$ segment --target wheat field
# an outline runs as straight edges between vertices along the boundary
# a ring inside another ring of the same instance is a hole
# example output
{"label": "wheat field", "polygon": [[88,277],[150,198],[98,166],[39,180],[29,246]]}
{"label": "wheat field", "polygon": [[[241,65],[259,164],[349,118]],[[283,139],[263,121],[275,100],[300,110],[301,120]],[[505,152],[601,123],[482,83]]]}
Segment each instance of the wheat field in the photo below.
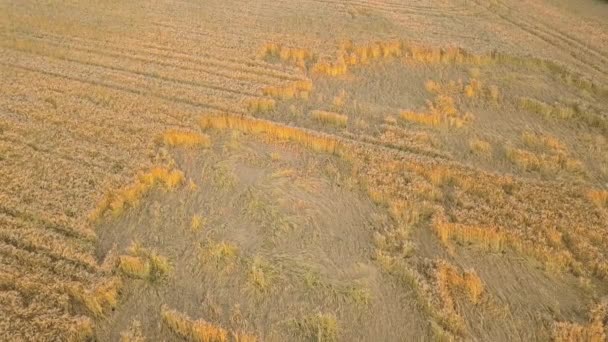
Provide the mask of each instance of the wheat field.
{"label": "wheat field", "polygon": [[608,337],[608,21],[608,3],[598,0],[353,0],[250,0],[53,1],[45,0],[0,1],[0,341],[606,341]]}

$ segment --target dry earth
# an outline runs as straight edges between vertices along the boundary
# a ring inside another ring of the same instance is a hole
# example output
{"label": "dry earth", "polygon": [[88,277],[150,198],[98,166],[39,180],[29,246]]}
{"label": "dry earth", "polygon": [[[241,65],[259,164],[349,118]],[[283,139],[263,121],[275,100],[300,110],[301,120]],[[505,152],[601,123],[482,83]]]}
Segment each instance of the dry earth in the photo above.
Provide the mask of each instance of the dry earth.
{"label": "dry earth", "polygon": [[416,0],[303,0],[251,1],[219,0],[85,1],[0,1],[0,341],[44,341],[427,341],[606,341],[608,332],[608,25],[608,2],[596,0]]}

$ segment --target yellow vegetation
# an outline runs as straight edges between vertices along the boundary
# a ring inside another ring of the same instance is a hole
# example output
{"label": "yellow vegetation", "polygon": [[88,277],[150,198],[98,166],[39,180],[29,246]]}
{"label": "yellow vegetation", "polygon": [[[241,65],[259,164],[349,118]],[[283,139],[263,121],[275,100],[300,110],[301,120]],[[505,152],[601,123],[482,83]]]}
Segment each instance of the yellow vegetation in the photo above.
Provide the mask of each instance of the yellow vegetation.
{"label": "yellow vegetation", "polygon": [[335,62],[320,62],[314,65],[313,72],[320,74],[324,74],[330,76],[338,76],[346,74],[348,70],[347,63],[342,60]]}
{"label": "yellow vegetation", "polygon": [[207,264],[211,264],[217,267],[225,267],[229,269],[233,266],[238,256],[239,252],[238,247],[230,243],[222,241],[223,242],[214,242],[210,241],[203,246],[200,252],[200,256],[203,263]]}
{"label": "yellow vegetation", "polygon": [[559,153],[550,155],[544,154],[536,154],[525,150],[509,147],[506,150],[506,155],[507,159],[520,168],[527,171],[540,171],[544,173],[554,173],[561,170],[573,173],[584,173],[584,166],[581,161],[569,157],[564,153]]}
{"label": "yellow vegetation", "polygon": [[73,297],[81,303],[95,316],[100,316],[108,309],[114,308],[118,302],[119,289],[123,286],[121,281],[118,277],[113,277],[104,282],[99,283],[90,289],[84,289],[84,287],[71,286],[67,290]]}
{"label": "yellow vegetation", "polygon": [[[467,271],[462,274],[445,260],[440,260],[435,267],[436,291],[442,305],[441,309],[437,314],[445,328],[461,334],[465,332],[464,320],[461,315],[457,312],[457,307],[454,298],[454,291],[459,290],[464,291],[468,299],[475,304],[479,304],[482,298],[484,291],[484,286],[481,280],[473,270]],[[443,333],[438,335],[444,335]]]}
{"label": "yellow vegetation", "polygon": [[608,208],[608,191],[602,190],[589,190],[587,193],[587,197],[596,205],[601,208]]}
{"label": "yellow vegetation", "polygon": [[272,279],[274,271],[272,265],[266,262],[262,259],[256,256],[251,263],[249,272],[248,277],[249,282],[258,290],[262,292],[268,291],[272,284]]}
{"label": "yellow vegetation", "polygon": [[456,81],[452,80],[448,82],[444,82],[440,83],[432,80],[425,81],[425,89],[429,92],[435,94],[449,95],[450,96],[463,95],[468,98],[484,98],[487,100],[497,101],[500,97],[500,93],[497,87],[493,85],[485,86],[479,80],[472,78],[466,83],[461,80]]}
{"label": "yellow vegetation", "polygon": [[128,330],[124,331],[121,333],[120,342],[145,342],[145,338],[142,331],[141,324],[139,321],[133,321]]}
{"label": "yellow vegetation", "polygon": [[469,141],[469,147],[472,152],[477,155],[482,156],[490,156],[492,153],[492,146],[486,141],[482,140],[478,138],[474,138]]}
{"label": "yellow vegetation", "polygon": [[506,231],[497,227],[481,227],[461,224],[447,223],[436,217],[433,220],[433,226],[436,233],[440,240],[447,246],[449,246],[449,241],[454,240],[463,243],[473,243],[489,250],[496,251],[502,250],[508,247],[518,252],[532,257],[542,262],[547,266],[557,269],[562,270],[572,267],[578,267],[575,263],[573,256],[569,251],[562,250],[558,251],[546,246],[529,242],[514,234]]}
{"label": "yellow vegetation", "polygon": [[90,215],[89,218],[94,221],[102,217],[106,212],[110,212],[115,216],[120,215],[126,208],[136,206],[148,191],[158,184],[162,184],[166,189],[171,190],[180,185],[184,180],[184,176],[182,172],[177,170],[172,170],[162,167],[155,167],[148,172],[139,174],[136,180],[131,184],[115,192],[107,193]]}
{"label": "yellow vegetation", "polygon": [[467,113],[459,113],[456,107],[454,99],[450,96],[444,95],[437,95],[433,101],[427,101],[427,112],[421,113],[410,111],[402,111],[399,116],[404,120],[428,126],[437,126],[445,122],[447,122],[449,126],[459,128],[463,126],[468,122],[472,120],[472,116]]}
{"label": "yellow vegetation", "polygon": [[455,106],[454,100],[451,96],[440,95],[435,98],[434,102],[427,102],[427,106],[431,112],[441,114],[450,117],[456,116],[458,112]]}
{"label": "yellow vegetation", "polygon": [[444,303],[449,303],[448,305],[454,306],[450,289],[455,288],[460,288],[464,290],[472,303],[477,304],[479,303],[484,292],[484,284],[474,270],[466,271],[462,274],[456,270],[453,266],[444,261],[439,263],[436,270],[436,276],[438,280],[440,289],[440,293],[443,299]]}
{"label": "yellow vegetation", "polygon": [[164,323],[176,334],[183,338],[198,342],[228,342],[228,331],[223,328],[214,325],[203,320],[193,320],[187,316],[174,310],[168,309],[165,305],[161,310],[161,315]]}
{"label": "yellow vegetation", "polygon": [[265,112],[266,112],[270,111],[274,109],[276,105],[276,101],[274,99],[266,98],[257,98],[249,101],[248,100],[247,107],[250,112],[260,113]]}
{"label": "yellow vegetation", "polygon": [[439,84],[436,82],[432,80],[427,80],[425,83],[425,88],[428,92],[437,94],[438,93],[442,92],[443,87]]}
{"label": "yellow vegetation", "polygon": [[201,117],[200,124],[205,129],[209,128],[218,129],[233,129],[244,132],[250,133],[263,134],[271,138],[294,141],[304,146],[315,150],[338,154],[343,152],[342,144],[336,138],[308,131],[303,129],[282,125],[269,121],[251,118],[228,115],[209,115]]}
{"label": "yellow vegetation", "polygon": [[380,264],[384,270],[396,277],[407,286],[413,290],[419,302],[426,313],[432,318],[433,329],[435,337],[446,337],[449,341],[454,340],[453,334],[462,335],[466,333],[466,327],[463,318],[456,311],[454,305],[450,305],[451,294],[448,298],[441,295],[441,283],[437,282],[437,286],[432,286],[426,278],[418,271],[405,263],[403,258],[391,256],[381,250],[377,249],[374,257]]}
{"label": "yellow vegetation", "polygon": [[402,111],[399,116],[404,120],[415,123],[428,126],[437,126],[443,122],[443,117],[437,114],[433,114],[419,113],[408,111]]}
{"label": "yellow vegetation", "polygon": [[529,111],[540,114],[546,117],[553,117],[561,119],[570,119],[574,117],[575,113],[574,109],[570,107],[562,105],[557,103],[553,105],[548,104],[541,101],[530,98],[523,97],[525,98],[520,98],[519,103],[520,107]]}
{"label": "yellow vegetation", "polygon": [[190,224],[192,230],[197,231],[201,230],[205,226],[205,222],[204,218],[200,215],[194,215],[192,218],[191,222],[191,226]]}
{"label": "yellow vegetation", "polygon": [[150,263],[146,260],[140,257],[125,255],[119,257],[119,270],[128,275],[133,277],[142,278],[146,278],[150,273]]}
{"label": "yellow vegetation", "polygon": [[554,152],[564,152],[567,150],[566,146],[555,137],[547,135],[541,134],[536,133],[528,131],[524,131],[521,136],[522,140],[526,146],[530,147],[541,148],[547,148]]}
{"label": "yellow vegetation", "polygon": [[232,332],[232,338],[234,342],[257,342],[258,340],[257,336],[252,334],[241,332]]}
{"label": "yellow vegetation", "polygon": [[309,50],[302,48],[291,48],[280,44],[272,43],[267,43],[262,47],[260,54],[262,58],[268,57],[272,57],[279,58],[281,61],[289,63],[303,68],[306,67],[307,63],[314,60],[314,56]]}
{"label": "yellow vegetation", "polygon": [[72,342],[81,341],[85,341],[92,340],[94,333],[94,325],[92,320],[88,317],[80,317],[75,319],[74,325],[70,326],[68,333],[69,333],[68,341]]}
{"label": "yellow vegetation", "polygon": [[296,98],[303,99],[308,99],[309,95],[312,90],[313,86],[312,82],[309,80],[302,80],[300,81],[296,81],[284,86],[269,86],[265,87],[262,91],[264,95],[283,100],[287,100]]}
{"label": "yellow vegetation", "polygon": [[190,148],[197,147],[209,147],[211,144],[211,140],[207,135],[203,135],[198,133],[186,132],[182,132],[174,130],[171,130],[163,134],[163,141],[166,145],[171,146],[177,146]]}
{"label": "yellow vegetation", "polygon": [[129,248],[129,255],[123,255],[119,257],[118,269],[126,275],[137,278],[146,279],[153,281],[163,277],[168,273],[170,268],[168,260],[164,257],[160,256],[156,253],[143,248],[138,243],[133,243]]}
{"label": "yellow vegetation", "polygon": [[605,116],[601,112],[601,110],[587,106],[578,102],[568,103],[564,104],[560,103],[549,104],[532,98],[523,97],[519,99],[519,105],[522,109],[539,114],[546,118],[553,118],[557,119],[578,121],[583,123],[590,127],[596,127],[603,131],[604,134],[608,133],[608,121]]}
{"label": "yellow vegetation", "polygon": [[442,242],[447,245],[450,240],[454,240],[465,243],[473,242],[481,245],[488,249],[497,251],[503,249],[507,241],[506,234],[496,227],[480,227],[440,222],[435,222],[434,227],[435,231]]}
{"label": "yellow vegetation", "polygon": [[588,324],[581,324],[566,322],[559,322],[555,324],[553,331],[553,339],[557,342],[601,342],[606,341],[607,337],[606,332],[606,328],[608,328],[605,323],[608,318],[608,305],[604,303],[597,306],[591,310],[590,319]]}
{"label": "yellow vegetation", "polygon": [[326,123],[328,123],[339,126],[346,126],[348,121],[348,116],[342,114],[331,112],[318,110],[313,110],[310,115],[316,120]]}
{"label": "yellow vegetation", "polygon": [[343,108],[346,103],[347,97],[348,94],[343,90],[341,90],[339,95],[335,96],[332,102],[333,106],[338,109],[339,109]]}
{"label": "yellow vegetation", "polygon": [[337,320],[333,314],[323,313],[318,313],[316,314],[307,316],[295,322],[296,326],[298,326],[306,338],[318,341],[336,342],[339,337],[339,328]]}
{"label": "yellow vegetation", "polygon": [[402,43],[398,41],[389,41],[387,42],[376,42],[356,45],[351,42],[348,42],[341,45],[337,59],[346,65],[354,66],[367,64],[375,60],[383,60],[402,56],[403,51],[402,48]]}
{"label": "yellow vegetation", "polygon": [[465,86],[464,91],[465,95],[470,98],[475,96],[478,95],[481,90],[481,84],[478,80],[474,79],[469,80],[469,84]]}

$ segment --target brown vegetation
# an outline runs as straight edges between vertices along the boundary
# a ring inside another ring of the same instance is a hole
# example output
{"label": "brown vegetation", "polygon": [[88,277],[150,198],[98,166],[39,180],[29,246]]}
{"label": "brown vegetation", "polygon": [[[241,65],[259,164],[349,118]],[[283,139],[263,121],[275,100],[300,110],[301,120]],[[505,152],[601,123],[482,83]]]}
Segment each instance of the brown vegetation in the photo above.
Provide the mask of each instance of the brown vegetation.
{"label": "brown vegetation", "polygon": [[606,319],[608,319],[608,305],[604,303],[605,304],[600,304],[591,310],[588,324],[582,324],[566,322],[557,322],[554,327],[553,334],[553,339],[558,342],[586,341],[593,342],[598,342],[605,341],[607,337],[606,330]]}
{"label": "brown vegetation", "polygon": [[248,103],[248,110],[251,112],[266,112],[270,111],[274,109],[276,105],[276,101],[274,99],[264,98],[259,98],[251,100]]}
{"label": "brown vegetation", "polygon": [[264,95],[283,100],[298,99],[308,99],[309,95],[313,88],[312,82],[307,80],[303,80],[301,81],[296,81],[284,86],[268,86],[262,89]]}
{"label": "brown vegetation", "polygon": [[314,60],[314,56],[309,50],[302,48],[294,48],[274,43],[268,43],[263,46],[260,52],[260,56],[264,58],[268,57],[272,57],[279,58],[281,61],[290,63],[295,65],[299,67],[306,67],[307,63],[308,63]]}
{"label": "brown vegetation", "polygon": [[332,124],[338,126],[346,126],[348,121],[348,116],[341,114],[332,112],[317,110],[312,110],[311,113],[311,117],[320,122]]}
{"label": "brown vegetation", "polygon": [[506,158],[523,170],[530,171],[539,171],[545,173],[554,173],[562,170],[567,172],[580,174],[584,173],[584,166],[581,161],[574,159],[563,153],[551,154],[536,154],[532,152],[521,149],[508,147],[506,150]]}
{"label": "brown vegetation", "polygon": [[446,122],[451,127],[460,128],[473,119],[472,115],[468,113],[460,113],[456,107],[454,99],[452,97],[444,95],[437,95],[433,101],[427,101],[427,109],[425,113],[420,113],[409,111],[402,111],[400,117],[404,120],[415,123],[430,126],[437,126]]}
{"label": "brown vegetation", "polygon": [[177,170],[172,170],[162,167],[155,167],[148,172],[139,174],[136,180],[131,184],[117,191],[107,193],[90,215],[90,219],[94,221],[102,217],[106,212],[110,212],[114,216],[118,216],[126,209],[132,206],[136,206],[146,193],[152,189],[155,185],[159,184],[163,185],[166,189],[171,190],[180,185],[184,180],[184,176],[182,172]]}
{"label": "brown vegetation", "polygon": [[151,281],[155,281],[166,276],[170,269],[169,261],[166,258],[144,248],[134,242],[129,248],[129,255],[120,255],[118,263],[118,269],[125,275],[136,278],[147,279]]}
{"label": "brown vegetation", "polygon": [[187,316],[165,306],[161,310],[163,321],[169,328],[179,336],[197,342],[227,342],[229,336],[228,331],[223,328],[214,325],[203,320],[193,320]]}
{"label": "brown vegetation", "polygon": [[314,133],[298,128],[286,126],[263,120],[244,117],[239,117],[231,115],[219,115],[215,116],[209,115],[203,116],[200,120],[200,124],[203,129],[213,128],[214,129],[233,129],[248,133],[263,134],[275,139],[293,141],[315,150],[338,154],[342,153],[341,142],[332,137]]}
{"label": "brown vegetation", "polygon": [[608,191],[596,190],[589,190],[587,193],[587,197],[595,204],[599,207],[602,208],[608,208]]}
{"label": "brown vegetation", "polygon": [[[598,303],[605,294],[608,275],[608,235],[606,231],[608,164],[605,154],[608,51],[590,37],[602,36],[602,27],[566,24],[586,21],[582,10],[568,13],[551,4],[476,0],[461,6],[372,1],[337,6],[331,1],[302,2],[282,1],[269,6],[244,6],[238,2],[159,2],[145,9],[135,2],[116,2],[109,6],[77,1],[62,3],[28,0],[0,4],[2,35],[0,121],[0,340],[117,340],[138,341],[175,337],[198,341],[257,341],[256,330],[268,339],[348,340],[441,339],[499,340],[517,333],[522,340],[606,340],[606,306]],[[161,316],[164,326],[145,309],[163,304],[197,310],[210,321],[192,319],[163,305]],[[467,18],[473,28],[487,28],[483,40],[471,38],[454,17]],[[475,53],[453,45],[441,46],[424,42],[457,42],[486,53]],[[212,131],[215,144],[197,129],[233,130],[231,136]],[[579,307],[596,304],[585,324]],[[335,37],[352,34],[356,42],[346,41],[336,49]],[[432,96],[423,108],[414,107],[423,100],[423,85]],[[146,247],[124,245],[144,236]],[[397,40],[405,29],[413,41]],[[189,191],[167,193],[186,183]],[[190,126],[203,113],[215,113],[201,117],[199,128]],[[315,124],[314,120],[341,127],[334,129]],[[171,272],[171,280],[150,284]],[[268,121],[248,117],[248,113],[263,115]],[[473,265],[476,271],[456,265]]]}
{"label": "brown vegetation", "polygon": [[489,142],[482,140],[478,138],[474,138],[469,141],[469,147],[471,151],[472,152],[477,155],[482,156],[491,156],[493,150],[491,145]]}
{"label": "brown vegetation", "polygon": [[176,147],[176,146],[189,148],[200,147],[210,147],[211,141],[209,137],[198,133],[187,132],[183,132],[172,130],[163,134],[163,141],[166,145]]}

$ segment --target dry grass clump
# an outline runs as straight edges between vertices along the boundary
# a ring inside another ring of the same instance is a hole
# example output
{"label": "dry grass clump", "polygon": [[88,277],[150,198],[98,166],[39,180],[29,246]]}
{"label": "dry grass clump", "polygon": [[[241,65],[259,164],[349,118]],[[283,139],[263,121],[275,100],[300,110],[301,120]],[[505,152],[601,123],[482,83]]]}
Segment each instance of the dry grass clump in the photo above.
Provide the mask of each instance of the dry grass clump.
{"label": "dry grass clump", "polygon": [[119,270],[125,274],[133,277],[142,278],[146,278],[150,273],[150,264],[145,260],[139,257],[126,255],[119,257]]}
{"label": "dry grass clump", "polygon": [[498,101],[500,97],[500,92],[497,86],[491,85],[485,85],[477,79],[472,78],[466,83],[461,80],[456,81],[452,80],[448,82],[438,82],[431,80],[427,80],[425,83],[425,88],[429,93],[451,96],[463,95],[467,98],[473,99],[476,98],[481,98],[492,101]]}
{"label": "dry grass clump", "polygon": [[209,136],[198,133],[188,132],[184,132],[173,130],[171,130],[163,134],[163,140],[164,144],[169,146],[176,147],[176,146],[189,148],[200,147],[208,147],[212,144]]}
{"label": "dry grass clump", "polygon": [[200,257],[203,264],[211,265],[217,268],[221,268],[226,270],[230,270],[234,267],[239,255],[239,250],[237,246],[228,242],[222,241],[220,242],[208,241],[201,246]]}
{"label": "dry grass clump", "polygon": [[[364,139],[367,141],[403,150],[410,151],[414,151],[417,153],[432,156],[442,156],[446,154],[437,148],[438,143],[434,135],[428,132],[419,130],[409,129],[401,127],[397,127],[392,124],[382,126],[384,131],[380,136],[378,140]],[[391,118],[392,120],[396,120],[395,118]]]}
{"label": "dry grass clump", "polygon": [[436,268],[436,275],[439,285],[439,291],[443,299],[443,303],[449,303],[454,307],[451,291],[453,289],[463,289],[472,303],[476,304],[480,303],[484,290],[484,284],[474,270],[469,270],[462,273],[458,272],[455,267],[449,264],[445,261],[441,261]]}
{"label": "dry grass clump", "polygon": [[531,152],[525,150],[514,148],[507,148],[506,153],[507,159],[520,168],[527,171],[536,170],[540,170],[541,164],[541,159],[535,154]]}
{"label": "dry grass clump", "polygon": [[530,98],[524,97],[519,99],[519,106],[523,109],[539,114],[547,118],[571,119],[575,116],[575,112],[573,108],[556,103],[553,105],[545,103],[541,101]]}
{"label": "dry grass clump", "polygon": [[436,114],[419,113],[410,111],[402,111],[400,114],[400,118],[407,121],[427,126],[436,126],[440,125],[443,121],[443,116]]}
{"label": "dry grass clump", "polygon": [[532,152],[517,148],[507,147],[506,150],[506,158],[521,169],[527,171],[539,171],[548,174],[552,174],[561,171],[566,171],[572,173],[576,173],[580,174],[584,173],[584,166],[581,161],[571,158],[566,153],[549,154],[536,154]]}
{"label": "dry grass clump", "polygon": [[88,341],[93,339],[94,333],[94,324],[92,320],[88,317],[79,317],[74,320],[74,324],[68,328],[68,341]]}
{"label": "dry grass clump", "polygon": [[142,331],[141,322],[136,320],[134,321],[133,321],[128,330],[121,332],[120,337],[120,342],[145,342],[145,338]]}
{"label": "dry grass clump", "polygon": [[344,60],[347,65],[364,65],[374,60],[386,59],[400,57],[402,54],[402,43],[399,41],[388,41],[386,42],[373,42],[356,45],[351,42],[346,42],[341,45],[338,55],[340,59]]}
{"label": "dry grass clump", "polygon": [[344,60],[339,60],[335,62],[319,62],[313,66],[313,72],[318,74],[322,74],[335,77],[336,76],[345,75],[348,71],[348,66]]}
{"label": "dry grass clump", "polygon": [[440,240],[447,246],[451,240],[458,241],[462,243],[472,243],[479,244],[490,250],[497,251],[501,250],[506,246],[508,239],[505,233],[497,227],[480,227],[442,222],[438,221],[435,221],[433,226],[436,233]]}
{"label": "dry grass clump", "polygon": [[467,271],[462,274],[453,266],[443,259],[434,265],[434,275],[436,283],[434,291],[439,298],[441,307],[437,314],[440,319],[439,323],[444,327],[438,331],[435,331],[435,335],[444,336],[448,337],[448,340],[453,340],[452,336],[448,335],[450,331],[463,336],[466,332],[464,319],[458,312],[454,297],[455,290],[464,291],[467,297],[472,303],[477,304],[481,302],[484,291],[484,286],[482,281],[473,270]]}
{"label": "dry grass clump", "polygon": [[274,109],[276,105],[276,101],[274,99],[268,98],[256,98],[248,101],[247,106],[248,110],[251,112],[259,113],[266,112],[270,111]]}
{"label": "dry grass clump", "polygon": [[523,97],[519,99],[519,105],[522,109],[539,114],[548,119],[553,118],[557,119],[579,121],[591,127],[599,128],[604,134],[608,134],[608,121],[600,109],[592,107],[580,102],[558,103],[550,104],[531,98]]}
{"label": "dry grass clump", "polygon": [[348,120],[348,116],[338,113],[319,110],[312,110],[310,116],[318,121],[344,127],[347,125]]}
{"label": "dry grass clump", "polygon": [[608,191],[604,190],[589,190],[587,193],[587,198],[596,205],[601,208],[608,208]]}
{"label": "dry grass clump", "polygon": [[441,186],[448,185],[454,183],[455,178],[455,174],[449,167],[440,165],[436,165],[432,167],[425,167],[419,164],[415,163],[408,163],[403,167],[408,170],[416,173],[420,175],[426,179],[429,183],[435,186]]}
{"label": "dry grass clump", "polygon": [[470,140],[469,141],[469,147],[470,151],[476,155],[486,157],[491,156],[493,151],[492,147],[490,143],[484,140],[482,140],[478,138],[474,138]]}
{"label": "dry grass clump", "polygon": [[349,41],[342,44],[334,61],[325,61],[316,63],[313,68],[314,72],[331,76],[337,76],[346,74],[350,66],[365,65],[372,61],[398,57],[402,55],[402,43],[398,41],[386,42],[378,42],[356,45]]}
{"label": "dry grass clump", "polygon": [[464,93],[467,97],[471,98],[479,95],[480,92],[482,88],[481,84],[482,83],[475,79],[471,79],[468,84],[464,87]]}
{"label": "dry grass clump", "polygon": [[164,277],[169,272],[170,268],[169,262],[165,257],[161,256],[154,252],[141,247],[138,243],[133,243],[128,250],[129,254],[120,256],[119,258],[118,269],[124,274],[131,277],[155,281]]}
{"label": "dry grass clump", "polygon": [[434,273],[436,267],[427,264],[421,265],[422,271],[417,270],[417,267],[407,264],[405,260],[402,256],[392,256],[389,252],[377,249],[374,258],[387,273],[392,275],[404,285],[413,290],[425,313],[429,315],[432,321],[433,328],[433,332],[436,338],[445,337],[449,340],[454,340],[456,336],[462,336],[466,334],[466,327],[463,317],[456,312],[454,305],[448,305],[451,303],[445,303],[441,295],[439,286],[433,286],[429,280],[433,275],[426,276],[427,273]]}
{"label": "dry grass clump", "polygon": [[333,137],[311,132],[303,129],[287,126],[264,120],[230,115],[210,115],[201,117],[200,123],[201,127],[205,129],[209,128],[218,129],[234,129],[243,132],[250,133],[263,134],[269,137],[282,140],[288,140],[296,142],[308,148],[315,150],[336,154],[340,154],[344,152],[343,144]]}
{"label": "dry grass clump", "polygon": [[439,83],[432,80],[427,80],[425,83],[425,88],[428,92],[436,94],[438,94],[444,91],[444,87],[440,84]]}
{"label": "dry grass clump", "polygon": [[543,134],[528,131],[524,131],[521,136],[522,140],[526,146],[533,148],[538,148],[542,149],[546,148],[556,153],[564,153],[568,150],[565,145],[555,137]]}
{"label": "dry grass clump", "polygon": [[206,223],[206,219],[200,215],[194,215],[191,220],[190,228],[194,231],[199,231],[204,228]]}
{"label": "dry grass clump", "polygon": [[444,95],[437,95],[433,101],[427,101],[427,108],[425,112],[421,113],[410,111],[402,111],[399,116],[404,120],[411,122],[428,126],[438,126],[446,121],[450,127],[460,128],[472,120],[472,115],[465,113],[460,113],[456,107],[454,99],[450,96]]}
{"label": "dry grass clump", "polygon": [[115,216],[120,215],[126,208],[138,205],[139,201],[156,185],[162,185],[168,190],[172,190],[184,182],[184,174],[178,170],[173,170],[163,167],[156,167],[145,173],[140,173],[135,181],[131,184],[117,191],[107,193],[90,215],[89,219],[93,221],[100,219],[106,212],[110,212]]}
{"label": "dry grass clump", "polygon": [[293,322],[296,326],[307,339],[318,341],[324,341],[331,342],[338,341],[339,337],[339,327],[337,319],[333,314],[327,313],[319,313],[307,316]]}
{"label": "dry grass clump", "polygon": [[280,44],[272,43],[266,43],[262,48],[259,55],[263,58],[273,57],[278,58],[282,61],[304,68],[307,64],[315,59],[313,53],[306,49],[302,48],[293,48],[285,46]]}
{"label": "dry grass clump", "polygon": [[164,323],[175,333],[181,337],[192,341],[201,342],[227,342],[229,334],[227,330],[212,324],[201,319],[197,320],[193,320],[187,316],[175,310],[169,309],[164,305],[161,310],[161,315]]}
{"label": "dry grass clump", "polygon": [[256,289],[261,292],[267,292],[271,288],[275,275],[275,271],[272,265],[259,257],[255,257],[252,261],[250,267],[248,276],[248,280],[251,285]]}
{"label": "dry grass clump", "polygon": [[434,64],[466,64],[481,65],[491,63],[492,59],[490,56],[471,54],[460,48],[456,47],[449,47],[441,48],[418,44],[410,43],[412,44],[404,43],[404,61],[411,63]]}
{"label": "dry grass clump", "polygon": [[495,251],[500,251],[509,248],[522,254],[527,255],[538,260],[553,269],[562,270],[572,269],[578,271],[580,266],[574,259],[573,255],[569,251],[561,249],[557,250],[546,245],[534,243],[526,240],[517,234],[509,232],[498,227],[484,227],[444,222],[446,221],[439,218],[442,215],[436,215],[433,219],[433,227],[435,232],[444,245],[450,248],[450,241],[452,240],[468,244],[474,244],[488,250]]}
{"label": "dry grass clump", "polygon": [[313,83],[309,80],[302,80],[300,81],[296,81],[284,86],[269,86],[265,87],[262,91],[264,95],[283,100],[298,99],[308,99],[313,88]]}
{"label": "dry grass clump", "polygon": [[259,341],[257,336],[253,334],[242,332],[232,332],[231,335],[234,342],[255,342]]}
{"label": "dry grass clump", "polygon": [[605,303],[598,305],[591,310],[589,324],[582,324],[566,322],[556,322],[553,329],[553,339],[557,342],[601,342],[607,340],[606,329],[607,329],[606,322],[608,319],[608,305]]}
{"label": "dry grass clump", "polygon": [[345,90],[341,90],[339,94],[333,98],[332,103],[333,107],[339,110],[343,108],[346,103],[348,95],[346,91]]}
{"label": "dry grass clump", "polygon": [[112,277],[106,281],[101,282],[86,289],[82,286],[71,285],[67,288],[67,292],[75,299],[81,303],[87,308],[89,312],[95,316],[101,316],[108,310],[115,308],[118,302],[119,291],[122,286],[122,281],[117,277]]}

